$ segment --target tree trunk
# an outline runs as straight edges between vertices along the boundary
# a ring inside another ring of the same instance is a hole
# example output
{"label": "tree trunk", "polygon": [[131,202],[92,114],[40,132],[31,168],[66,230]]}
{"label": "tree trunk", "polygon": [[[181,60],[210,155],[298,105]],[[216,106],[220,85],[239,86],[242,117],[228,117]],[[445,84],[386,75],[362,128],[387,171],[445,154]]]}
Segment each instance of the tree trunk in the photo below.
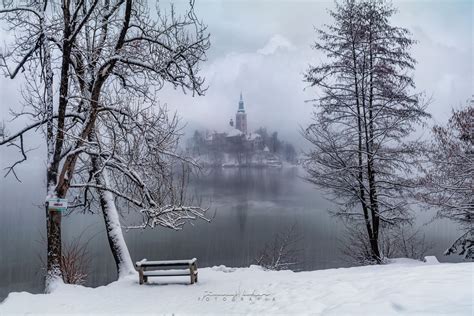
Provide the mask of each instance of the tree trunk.
{"label": "tree trunk", "polygon": [[[98,190],[100,202],[105,224],[107,236],[110,248],[112,252],[115,262],[119,279],[132,274],[136,273],[133,263],[122,232],[119,216],[112,193],[105,190]],[[107,171],[105,168],[102,172],[97,172],[100,168],[98,158],[93,158],[92,160],[96,183],[100,186],[107,187],[109,186],[109,181]]]}
{"label": "tree trunk", "polygon": [[[366,132],[367,154],[367,165],[370,191],[369,192],[372,213],[373,233],[373,239],[371,242],[372,251],[376,260],[380,263],[382,259],[380,253],[378,244],[379,228],[380,221],[378,200],[377,199],[377,189],[375,180],[374,159],[374,135],[373,112],[374,89],[373,80],[374,67],[373,60],[374,49],[372,45],[372,22],[371,20],[369,30],[369,92],[368,109],[369,121],[366,125],[366,131],[368,128],[368,136]],[[364,118],[365,116],[365,109],[364,111]]]}
{"label": "tree trunk", "polygon": [[[53,74],[51,62],[51,56],[48,39],[44,24],[46,6],[43,6],[42,15],[40,22],[40,26],[43,32],[42,37],[43,69],[45,96],[45,107],[44,109],[47,120],[46,141],[47,145],[47,160],[48,164],[47,173],[47,195],[46,199],[52,198],[56,195],[54,191],[57,183],[57,170],[53,164],[54,150],[54,134],[53,114],[54,110],[53,99]],[[61,221],[62,213],[57,211],[49,212],[47,204],[46,210],[47,254],[47,271],[45,283],[45,288],[46,292],[51,292],[54,283],[63,282],[61,268],[61,257],[62,253],[61,244]]]}
{"label": "tree trunk", "polygon": [[[48,197],[52,198],[56,197],[61,198],[65,198],[68,188],[68,183],[69,179],[58,181],[57,177],[61,159],[62,150],[64,139],[64,126],[67,103],[68,103],[69,73],[69,68],[71,61],[71,52],[72,46],[68,39],[71,33],[69,20],[70,18],[68,6],[63,6],[64,22],[63,40],[59,96],[57,127],[56,139],[53,153],[52,148],[52,140],[48,140],[48,155],[52,154],[48,163],[48,172],[47,176],[48,186]],[[52,282],[63,278],[60,267],[62,254],[61,243],[61,223],[62,213],[57,211],[47,212],[47,239],[48,243],[47,262],[47,268],[46,291],[49,292]],[[47,49],[49,59],[51,57]]]}
{"label": "tree trunk", "polygon": [[62,216],[61,212],[55,211],[49,212],[51,211],[45,210],[48,212],[47,223],[47,252],[47,273],[46,277],[45,288],[46,292],[50,292],[53,288],[55,282],[62,282],[61,263],[61,222]]}
{"label": "tree trunk", "polygon": [[[373,212],[371,212],[371,218],[369,218],[369,208],[366,200],[365,193],[366,189],[364,185],[362,148],[363,142],[362,133],[363,135],[362,120],[361,105],[360,99],[362,99],[362,108],[365,107],[364,85],[359,93],[359,81],[357,69],[358,69],[354,34],[350,34],[352,35],[351,51],[353,64],[354,88],[354,98],[356,102],[357,123],[358,131],[358,171],[359,193],[359,197],[363,211],[364,219],[372,255],[377,262],[379,262],[378,238],[375,235],[374,231]],[[365,69],[362,69],[362,75]],[[372,211],[372,206],[370,208]],[[365,126],[364,130],[366,130]]]}

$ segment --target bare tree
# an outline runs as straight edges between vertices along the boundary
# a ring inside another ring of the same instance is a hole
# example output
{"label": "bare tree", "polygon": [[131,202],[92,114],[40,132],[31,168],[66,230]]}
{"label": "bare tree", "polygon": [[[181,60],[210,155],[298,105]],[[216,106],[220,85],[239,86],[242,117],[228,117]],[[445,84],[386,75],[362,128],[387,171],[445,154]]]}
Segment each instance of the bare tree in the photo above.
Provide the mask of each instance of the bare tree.
{"label": "bare tree", "polygon": [[258,256],[255,260],[256,264],[270,270],[296,270],[301,263],[300,255],[301,249],[297,248],[297,243],[302,239],[297,232],[297,227],[296,223],[284,231],[276,234],[275,235],[273,240],[270,244],[266,244],[264,248],[259,252]]}
{"label": "bare tree", "polygon": [[119,220],[120,208],[139,211],[143,216],[143,222],[130,228],[142,228],[160,226],[178,230],[191,220],[200,219],[207,220],[203,214],[207,211],[198,204],[189,205],[192,201],[186,198],[187,166],[181,174],[176,173],[177,165],[183,164],[188,166],[193,163],[176,151],[179,138],[178,120],[176,116],[170,116],[164,108],[160,107],[158,112],[153,107],[145,108],[138,106],[131,106],[129,102],[125,101],[126,106],[121,109],[122,116],[105,112],[100,114],[92,140],[95,145],[90,147],[80,159],[77,176],[71,185],[76,191],[76,205],[79,209],[90,208],[94,201],[101,206],[109,242],[120,277],[134,272],[134,268],[123,237]]}
{"label": "bare tree", "polygon": [[473,125],[474,119],[474,100],[464,108],[459,110],[454,110],[446,126],[435,126],[432,131],[433,137],[431,142],[424,147],[424,152],[428,159],[422,176],[419,181],[423,189],[416,195],[421,201],[436,209],[439,217],[450,219],[459,224],[463,234],[446,250],[445,255],[457,253],[467,259],[474,259],[474,231],[472,223],[474,218],[474,129]]}
{"label": "bare tree", "polygon": [[[414,230],[410,224],[406,225],[389,226],[381,231],[379,239],[379,248],[386,258],[409,258],[423,261],[426,254],[433,246],[425,240],[425,236],[418,230]],[[349,263],[354,264],[366,265],[373,263],[370,244],[366,237],[366,231],[363,224],[346,223],[345,227],[347,232],[346,238],[341,239],[342,248],[342,252]]]}
{"label": "bare tree", "polygon": [[[151,104],[153,100],[150,90],[159,89],[167,82],[173,85],[200,95],[204,92],[203,79],[198,76],[199,62],[204,60],[205,52],[209,45],[205,27],[194,15],[192,1],[189,10],[184,16],[177,16],[172,6],[170,13],[163,12],[157,8],[157,20],[151,17],[147,6],[135,1],[124,8],[130,11],[130,16],[125,15],[126,27],[103,12],[107,12],[111,5],[104,2],[104,8],[96,13],[85,26],[84,33],[78,36],[78,50],[74,53],[75,67],[79,93],[82,97],[82,102],[89,102],[92,109],[97,102],[97,119],[102,122],[102,126],[96,123],[93,131],[89,133],[89,141],[96,144],[98,148],[91,158],[91,166],[103,213],[110,244],[120,275],[134,272],[120,229],[117,212],[112,197],[116,196],[124,198],[146,212],[151,214],[163,206],[154,194],[159,192],[150,192],[150,183],[144,182],[143,177],[153,178],[154,184],[160,181],[163,188],[169,180],[163,171],[170,167],[164,164],[163,155],[170,155],[176,158],[175,147],[177,141],[175,119],[170,125],[162,122],[167,114],[162,110],[157,116],[151,111],[130,110],[123,106],[115,106],[124,103],[120,99],[111,101],[111,96],[117,94],[126,99],[141,97],[141,102]],[[122,189],[126,188],[129,196],[119,189],[111,190],[109,174],[116,179],[116,172],[122,172],[126,178],[121,182]],[[167,208],[167,217],[185,211]],[[170,222],[162,225],[177,230],[176,222]],[[105,128],[109,133],[105,142],[100,128]],[[129,156],[132,150],[126,148],[132,148],[135,152],[133,164]],[[203,218],[201,208],[195,208],[195,213],[200,214],[199,218]],[[164,217],[162,211],[155,215],[158,221]],[[74,184],[74,187],[91,185],[91,183]],[[137,195],[144,198],[139,202],[133,197]],[[108,73],[107,77],[103,77],[104,68]],[[119,132],[113,131],[117,127],[121,128]],[[115,123],[108,125],[107,120]],[[111,19],[111,23],[106,23],[107,19]],[[134,191],[129,193],[131,185]]]}
{"label": "bare tree", "polygon": [[379,245],[380,230],[386,225],[399,225],[411,221],[407,178],[412,167],[413,147],[406,145],[403,140],[414,130],[414,126],[429,116],[424,110],[425,106],[421,101],[421,95],[413,92],[414,83],[408,72],[414,68],[414,60],[408,52],[414,42],[409,36],[409,30],[393,26],[389,22],[395,11],[386,1],[359,0],[345,0],[336,3],[336,8],[330,12],[334,23],[318,31],[319,39],[313,47],[326,55],[326,61],[318,66],[310,67],[305,76],[305,81],[318,89],[319,98],[315,99],[314,122],[302,132],[304,136],[315,147],[307,156],[305,167],[308,172],[307,180],[332,193],[333,201],[340,206],[335,214],[356,223],[363,222],[370,247],[369,258],[372,262],[380,263],[384,260]]}
{"label": "bare tree", "polygon": [[[45,132],[48,151],[47,198],[66,198],[72,185],[78,188],[77,178],[78,170],[83,171],[82,162],[90,158],[92,169],[101,172],[92,172],[99,193],[108,198],[101,200],[104,210],[114,210],[109,194],[113,192],[107,183],[107,172],[103,172],[104,161],[114,154],[113,142],[100,140],[103,128],[99,121],[101,117],[113,117],[119,122],[131,113],[108,102],[106,97],[113,87],[120,86],[123,93],[133,96],[151,98],[154,87],[160,88],[166,83],[200,95],[205,91],[204,80],[198,76],[200,62],[205,61],[205,53],[209,46],[209,36],[204,25],[195,16],[192,1],[186,15],[178,16],[172,7],[168,14],[156,7],[156,15],[152,15],[146,2],[129,0],[43,1],[26,0],[20,3],[6,0],[0,12],[10,26],[15,27],[15,39],[10,50],[2,56],[4,70],[13,79],[22,68],[28,71],[27,96],[39,96],[39,98],[26,98],[31,110],[19,114],[32,116],[33,122],[17,132],[2,138],[0,145],[13,145],[18,147],[22,158],[11,166],[8,172],[14,173],[18,164],[27,159],[23,139],[28,132],[46,126]],[[47,289],[50,282],[61,278],[61,212],[47,212],[48,222],[48,266]],[[112,211],[103,213],[107,223],[117,228],[118,215]],[[52,105],[52,86],[58,87],[57,107]],[[108,241],[124,241],[121,232]],[[53,72],[59,72],[57,82],[51,82]],[[40,81],[31,80],[38,74],[43,74]],[[105,149],[98,151],[101,142]],[[10,64],[14,64],[13,72]]]}
{"label": "bare tree", "polygon": [[[15,37],[9,50],[2,54],[2,68],[11,79],[15,78],[20,71],[28,70],[26,100],[32,111],[23,111],[15,116],[28,115],[35,121],[17,132],[2,139],[0,145],[17,146],[21,154],[21,158],[10,167],[7,172],[15,175],[15,167],[27,159],[24,141],[24,135],[35,129],[46,127],[44,131],[47,149],[47,186],[46,201],[51,198],[65,198],[68,187],[64,185],[65,177],[59,177],[59,170],[63,156],[65,133],[76,124],[67,122],[69,118],[83,119],[79,114],[68,111],[71,50],[76,36],[95,7],[99,0],[93,1],[90,7],[83,16],[79,17],[77,13],[83,8],[85,1],[76,2],[64,1],[59,5],[56,1],[40,0],[27,0],[23,1],[3,1],[3,6],[0,10],[1,16],[10,28]],[[47,238],[48,244],[46,289],[55,280],[61,279],[61,212],[48,212],[46,204],[47,230]],[[53,102],[53,71],[59,72],[59,90],[58,104],[55,108]],[[57,49],[60,53],[59,61],[53,58],[53,49]],[[41,81],[34,81],[39,77]]]}

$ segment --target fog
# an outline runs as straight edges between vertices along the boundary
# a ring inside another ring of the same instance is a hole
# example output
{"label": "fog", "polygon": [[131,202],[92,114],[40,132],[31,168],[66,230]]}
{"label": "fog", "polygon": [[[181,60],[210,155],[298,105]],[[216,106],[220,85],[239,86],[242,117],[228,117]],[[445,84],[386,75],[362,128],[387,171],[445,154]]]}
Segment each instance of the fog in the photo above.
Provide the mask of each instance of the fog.
{"label": "fog", "polygon": [[[206,79],[208,89],[205,96],[193,97],[167,86],[158,93],[159,101],[168,105],[169,109],[178,113],[188,133],[195,129],[224,129],[237,109],[239,93],[243,93],[250,131],[262,126],[278,131],[282,137],[304,148],[306,144],[299,135],[299,127],[308,124],[312,110],[312,102],[304,102],[316,97],[315,90],[307,89],[307,84],[302,81],[304,72],[310,64],[316,64],[322,57],[310,48],[315,39],[314,27],[319,28],[330,21],[326,10],[334,5],[329,1],[197,1],[196,14],[207,24],[211,37],[211,48],[208,53],[208,61],[202,65],[202,74]],[[469,0],[394,1],[400,12],[394,16],[394,23],[410,29],[418,43],[413,49],[413,53],[418,62],[414,76],[419,91],[423,91],[433,99],[427,110],[433,114],[433,122],[445,122],[450,109],[466,102],[473,92],[473,2]],[[5,78],[0,78],[0,121],[9,121],[9,107],[17,110],[21,107],[20,80],[13,82]],[[188,4],[188,0],[174,1],[180,13]],[[9,123],[10,129],[13,130],[22,123]],[[6,35],[4,31],[0,35],[0,43],[5,42]],[[168,8],[168,1],[159,3],[162,8]]]}
{"label": "fog", "polygon": [[[333,4],[327,1],[207,1],[196,0],[196,13],[207,24],[211,37],[211,48],[201,70],[208,88],[204,96],[193,96],[166,86],[158,93],[159,101],[180,116],[187,137],[196,129],[221,130],[227,127],[230,118],[234,118],[241,91],[244,98],[250,132],[262,126],[278,132],[281,139],[294,143],[300,151],[308,147],[299,132],[300,127],[308,124],[312,111],[311,100],[318,94],[303,82],[303,74],[310,64],[317,64],[323,57],[310,48],[315,36],[314,27],[318,28],[329,22],[327,11]],[[324,194],[301,180],[302,170],[283,177],[272,175],[270,183],[263,182],[254,185],[260,190],[257,194],[248,187],[258,181],[260,175],[229,176],[201,184],[206,196],[214,201],[214,209],[221,207],[235,225],[235,237],[221,242],[215,242],[220,237],[209,228],[198,228],[209,239],[195,244],[206,265],[218,264],[217,259],[229,265],[245,265],[251,263],[256,249],[271,238],[271,234],[262,233],[269,222],[259,211],[271,217],[282,213],[282,204],[286,207],[287,217],[303,222],[303,233],[308,237],[302,247],[311,246],[305,250],[312,263],[304,267],[308,269],[342,266],[338,253],[324,254],[323,242],[329,240],[334,248],[335,223],[325,212],[328,206]],[[432,100],[427,110],[434,116],[429,124],[445,122],[452,108],[464,103],[473,94],[473,27],[474,3],[470,0],[394,1],[400,12],[394,17],[394,23],[410,29],[418,42],[412,52],[418,62],[414,76],[419,91],[424,91]],[[33,274],[38,265],[37,256],[43,249],[39,242],[44,231],[44,210],[37,205],[43,204],[45,163],[44,141],[39,130],[30,134],[25,141],[27,147],[34,150],[28,154],[28,160],[17,168],[21,184],[11,176],[0,179],[1,258],[4,271],[10,273],[16,264],[26,268],[26,275],[35,278],[35,287],[28,285],[31,290],[40,289],[37,276]],[[13,132],[26,124],[26,120],[11,121],[10,110],[19,111],[22,107],[21,84],[26,79],[20,76],[16,81],[0,77],[0,122],[4,122],[8,131]],[[448,223],[436,223],[426,228],[433,240],[438,243],[433,253],[439,256],[456,234],[454,226]],[[101,265],[91,284],[97,286],[113,279],[113,263],[109,254],[103,255],[96,248],[94,254]],[[182,244],[184,236],[158,235],[157,253],[148,253],[152,258],[171,245]],[[240,240],[247,243],[242,252],[247,251],[246,259],[230,260],[238,252],[229,250],[220,257],[210,257],[229,245],[238,245]],[[0,150],[0,166],[2,170],[19,157],[15,148],[2,146]],[[135,259],[147,254],[140,245],[140,238],[129,236],[131,251]],[[11,286],[2,290],[24,289],[29,280],[28,279],[2,279]],[[270,221],[270,226],[275,229],[283,227],[284,216]],[[66,225],[85,228],[91,219],[87,218]],[[158,234],[168,234],[160,231],[148,234],[144,239],[149,246]],[[164,256],[182,255],[190,249],[182,247]],[[96,223],[91,234],[103,233],[102,223]],[[189,1],[176,1],[176,9],[181,12]],[[0,31],[0,43],[5,43],[9,36],[5,31]],[[105,236],[100,234],[100,245],[106,245]],[[424,216],[423,223],[428,225],[431,214]],[[318,215],[305,222],[311,212]],[[228,226],[222,225],[220,232],[224,233]],[[168,1],[159,3],[166,8]],[[8,257],[15,258],[6,265]],[[236,192],[224,191],[233,187]],[[252,238],[258,242],[251,246]],[[226,222],[219,218],[216,223]],[[313,243],[320,238],[322,243]]]}

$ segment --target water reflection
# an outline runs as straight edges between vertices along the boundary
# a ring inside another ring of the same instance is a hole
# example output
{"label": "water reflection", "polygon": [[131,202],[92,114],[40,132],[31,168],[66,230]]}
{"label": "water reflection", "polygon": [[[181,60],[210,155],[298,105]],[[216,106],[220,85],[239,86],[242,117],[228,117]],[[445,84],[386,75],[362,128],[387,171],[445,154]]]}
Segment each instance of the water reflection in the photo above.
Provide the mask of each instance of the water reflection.
{"label": "water reflection", "polygon": [[[340,267],[349,265],[342,257],[338,241],[343,230],[334,218],[330,217],[326,211],[331,205],[314,187],[300,179],[301,170],[294,168],[277,169],[222,169],[212,170],[192,179],[189,190],[202,198],[204,204],[210,203],[210,214],[216,214],[211,223],[201,222],[186,226],[183,231],[177,232],[163,228],[131,231],[124,233],[134,261],[144,258],[160,260],[198,257],[200,267],[224,264],[235,267],[251,265],[265,244],[271,242],[276,232],[282,232],[296,222],[301,239],[297,247],[301,249],[301,269],[308,270]],[[40,190],[24,192],[24,186],[43,188],[39,174],[34,183],[23,184],[5,181],[0,184],[3,209],[0,213],[0,299],[11,291],[42,291],[42,271],[38,256],[45,253],[44,246],[40,243],[45,230],[43,210],[33,205],[41,203],[44,193]],[[89,249],[91,260],[90,272],[87,285],[95,287],[115,280],[115,268],[105,235],[102,217],[98,215],[73,214],[63,220],[63,238],[66,242],[84,232],[84,239],[92,238]],[[443,257],[442,252],[457,235],[450,222],[437,221],[424,227],[428,239],[436,244],[431,254],[438,256],[441,260],[458,261],[459,257]],[[428,220],[430,215],[424,214],[420,218]]]}

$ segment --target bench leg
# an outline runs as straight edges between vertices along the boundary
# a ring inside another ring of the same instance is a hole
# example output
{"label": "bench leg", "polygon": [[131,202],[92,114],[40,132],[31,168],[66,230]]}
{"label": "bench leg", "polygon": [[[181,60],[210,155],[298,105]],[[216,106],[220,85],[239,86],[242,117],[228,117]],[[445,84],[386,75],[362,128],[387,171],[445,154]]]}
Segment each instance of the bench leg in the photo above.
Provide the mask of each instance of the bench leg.
{"label": "bench leg", "polygon": [[196,262],[194,263],[193,263],[195,275],[194,273],[194,280],[197,284],[198,280],[198,277],[197,266]]}
{"label": "bench leg", "polygon": [[140,268],[139,271],[139,283],[141,286],[144,282],[143,269],[144,268]]}
{"label": "bench leg", "polygon": [[194,262],[190,267],[190,270],[191,284],[193,284],[197,282],[197,267]]}
{"label": "bench leg", "polygon": [[194,267],[192,264],[190,267],[190,276],[191,284],[194,284]]}

